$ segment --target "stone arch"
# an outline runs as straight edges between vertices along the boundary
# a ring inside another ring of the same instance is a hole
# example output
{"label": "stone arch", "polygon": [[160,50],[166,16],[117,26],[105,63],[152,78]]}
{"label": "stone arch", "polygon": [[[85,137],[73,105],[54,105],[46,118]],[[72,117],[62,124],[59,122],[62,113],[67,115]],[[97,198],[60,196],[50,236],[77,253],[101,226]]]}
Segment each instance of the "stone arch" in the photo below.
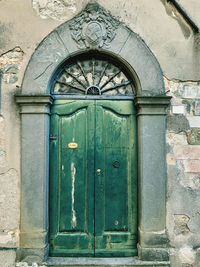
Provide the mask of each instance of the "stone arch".
{"label": "stone arch", "polygon": [[[124,64],[132,73],[137,85],[137,95],[134,101],[137,109],[138,125],[138,162],[139,184],[139,226],[138,233],[139,237],[138,252],[140,260],[155,261],[168,261],[165,207],[166,181],[165,146],[165,110],[170,101],[170,97],[166,97],[162,73],[158,61],[141,38],[116,20],[110,14],[97,4],[92,3],[87,5],[85,9],[72,20],[63,24],[57,28],[42,41],[32,56],[24,75],[21,94],[16,97],[16,101],[21,107],[21,140],[22,150],[21,159],[22,163],[21,184],[22,197],[21,202],[20,248],[18,252],[18,259],[25,261],[35,257],[36,261],[44,261],[48,256],[48,189],[49,167],[49,124],[50,106],[53,102],[53,98],[50,94],[50,83],[56,69],[69,57],[91,50],[97,50],[118,60],[120,64]],[[87,33],[88,27],[88,17],[91,23],[89,28],[92,32]],[[101,22],[97,21],[97,17],[101,17]],[[94,16],[95,12],[99,16]]]}
{"label": "stone arch", "polygon": [[[64,23],[53,31],[40,43],[28,64],[24,77],[22,87],[22,94],[45,94],[49,93],[49,89],[48,84],[54,70],[58,68],[61,63],[69,57],[81,52],[86,52],[91,49],[95,49],[115,57],[129,68],[131,67],[137,75],[138,89],[138,95],[158,96],[164,94],[164,85],[162,73],[159,63],[153,54],[141,38],[135,33],[123,25],[118,23],[109,13],[96,4],[89,4],[83,11],[70,21]],[[83,32],[84,28],[77,33],[78,37],[74,36],[71,25],[76,26],[82,18],[86,17],[91,14],[91,9],[93,10],[104,18],[104,24],[110,26],[110,23],[114,24],[111,30],[114,31],[113,36],[109,37],[109,33],[106,33],[106,40],[101,40],[94,45],[84,43],[85,37]],[[108,15],[110,19],[106,19]]]}

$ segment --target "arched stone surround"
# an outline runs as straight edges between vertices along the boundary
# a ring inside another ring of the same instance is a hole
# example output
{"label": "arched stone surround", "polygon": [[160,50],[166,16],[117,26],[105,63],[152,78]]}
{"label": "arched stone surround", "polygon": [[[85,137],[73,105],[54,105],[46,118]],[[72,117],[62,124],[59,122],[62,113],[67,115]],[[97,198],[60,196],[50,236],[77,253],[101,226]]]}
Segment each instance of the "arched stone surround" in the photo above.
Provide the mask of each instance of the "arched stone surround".
{"label": "arched stone surround", "polygon": [[[70,21],[63,24],[57,28],[42,41],[34,53],[27,67],[24,77],[21,94],[16,97],[16,101],[21,107],[21,154],[21,213],[20,236],[20,247],[18,253],[18,260],[27,261],[31,259],[35,261],[42,261],[48,257],[48,190],[49,168],[49,127],[50,107],[53,102],[53,98],[50,94],[50,85],[54,73],[66,59],[80,53],[86,52],[93,49],[115,58],[120,64],[124,64],[133,75],[137,88],[137,95],[134,101],[137,108],[138,132],[138,167],[139,223],[138,233],[139,237],[138,250],[139,259],[147,261],[168,261],[168,242],[166,230],[166,173],[165,140],[165,126],[166,108],[170,100],[165,94],[162,72],[157,60],[141,38],[126,27],[118,22],[106,11],[96,4],[89,4],[80,14]],[[103,21],[98,23],[102,31],[95,42],[91,42],[84,30],[87,25],[85,18],[91,17],[91,21],[95,23],[94,14],[100,15]],[[79,35],[74,35],[73,27],[78,24],[85,26],[77,31]],[[106,32],[106,25],[112,28],[112,33]]]}

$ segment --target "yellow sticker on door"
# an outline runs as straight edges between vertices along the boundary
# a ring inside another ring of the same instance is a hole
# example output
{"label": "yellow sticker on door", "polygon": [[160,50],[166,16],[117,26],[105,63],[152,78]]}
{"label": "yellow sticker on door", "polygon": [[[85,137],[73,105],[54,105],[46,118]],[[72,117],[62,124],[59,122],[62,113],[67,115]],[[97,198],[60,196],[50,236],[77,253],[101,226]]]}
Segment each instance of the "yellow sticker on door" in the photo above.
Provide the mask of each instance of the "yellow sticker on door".
{"label": "yellow sticker on door", "polygon": [[78,144],[74,142],[70,142],[68,145],[68,147],[74,149],[78,147]]}

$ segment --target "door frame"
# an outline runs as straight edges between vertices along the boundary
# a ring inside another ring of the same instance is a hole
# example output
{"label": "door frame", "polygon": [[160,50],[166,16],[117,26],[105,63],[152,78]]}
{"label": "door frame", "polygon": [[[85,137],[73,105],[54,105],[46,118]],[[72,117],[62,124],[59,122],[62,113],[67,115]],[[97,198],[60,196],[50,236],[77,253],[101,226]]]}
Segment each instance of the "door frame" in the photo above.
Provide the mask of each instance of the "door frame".
{"label": "door frame", "polygon": [[[46,37],[39,45],[28,64],[23,81],[21,93],[15,99],[20,106],[21,122],[21,208],[20,231],[20,246],[17,257],[17,261],[25,261],[31,257],[36,262],[43,262],[48,256],[48,212],[49,162],[49,125],[50,107],[53,103],[54,97],[49,93],[54,74],[62,63],[67,59],[78,53],[87,53],[88,49],[96,50],[113,58],[128,69],[136,83],[137,95],[134,100],[137,110],[138,144],[138,153],[139,211],[138,216],[139,220],[138,233],[139,237],[138,248],[138,255],[141,260],[153,261],[168,261],[169,257],[168,250],[168,238],[166,228],[166,153],[165,148],[166,122],[166,108],[170,102],[170,97],[165,96],[165,90],[162,71],[154,55],[140,37],[119,22],[114,37],[110,42],[109,47],[80,48],[70,31],[69,25],[73,20],[61,25]],[[99,11],[95,7],[95,13]]]}
{"label": "door frame", "polygon": [[[166,165],[165,138],[166,108],[170,102],[170,97],[135,97],[134,102],[137,110],[138,148],[138,216],[139,223],[138,228],[138,255],[141,260],[153,261],[158,260],[168,261],[169,257],[168,250],[168,239],[165,226],[166,224],[166,218],[165,214],[166,210]],[[43,95],[33,96],[21,95],[16,97],[17,103],[21,106],[22,148],[22,180],[21,185],[22,189],[21,202],[20,248],[18,249],[17,260],[24,261],[33,255],[36,262],[42,262],[48,258],[49,245],[48,244],[48,213],[49,147],[49,125],[50,107],[53,103],[53,97],[49,95]]]}

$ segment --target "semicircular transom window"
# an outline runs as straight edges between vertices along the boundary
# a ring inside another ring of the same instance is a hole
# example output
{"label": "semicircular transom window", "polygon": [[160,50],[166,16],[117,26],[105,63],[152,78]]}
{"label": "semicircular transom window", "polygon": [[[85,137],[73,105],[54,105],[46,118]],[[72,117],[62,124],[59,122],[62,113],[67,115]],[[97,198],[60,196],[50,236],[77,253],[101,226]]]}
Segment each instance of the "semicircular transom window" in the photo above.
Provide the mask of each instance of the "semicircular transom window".
{"label": "semicircular transom window", "polygon": [[124,69],[112,61],[108,61],[105,57],[90,55],[91,54],[80,57],[76,57],[69,60],[64,64],[55,78],[52,94],[77,95],[93,95],[128,96],[135,96],[135,87],[133,81],[129,78]]}

